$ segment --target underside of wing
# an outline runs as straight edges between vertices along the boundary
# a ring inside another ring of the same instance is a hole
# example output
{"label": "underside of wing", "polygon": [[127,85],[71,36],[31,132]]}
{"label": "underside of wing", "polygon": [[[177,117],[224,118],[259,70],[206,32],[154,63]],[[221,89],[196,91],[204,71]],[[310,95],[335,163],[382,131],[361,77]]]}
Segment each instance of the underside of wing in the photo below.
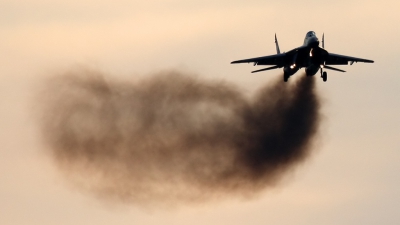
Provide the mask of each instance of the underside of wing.
{"label": "underside of wing", "polygon": [[348,56],[341,55],[332,53],[328,53],[328,55],[325,62],[326,65],[348,65],[349,63],[360,62],[369,63],[373,63],[374,61],[366,59],[359,58]]}
{"label": "underside of wing", "polygon": [[279,66],[284,64],[286,54],[277,54],[275,55],[266,56],[260,57],[252,58],[234,61],[230,63],[232,64],[243,63],[255,63],[255,65],[277,65]]}

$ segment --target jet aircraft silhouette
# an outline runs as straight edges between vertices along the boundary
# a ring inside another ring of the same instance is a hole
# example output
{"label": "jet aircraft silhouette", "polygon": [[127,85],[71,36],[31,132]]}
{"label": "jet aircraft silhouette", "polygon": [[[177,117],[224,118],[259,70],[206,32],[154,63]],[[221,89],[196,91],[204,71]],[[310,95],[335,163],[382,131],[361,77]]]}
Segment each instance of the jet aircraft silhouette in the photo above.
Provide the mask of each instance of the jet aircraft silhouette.
{"label": "jet aircraft silhouette", "polygon": [[322,49],[319,45],[319,41],[314,31],[309,31],[306,35],[303,45],[290,51],[285,53],[281,53],[275,33],[275,41],[277,54],[241,60],[231,62],[232,64],[241,63],[254,63],[254,66],[259,65],[274,65],[271,67],[265,68],[258,70],[252,71],[252,73],[275,69],[283,68],[284,73],[283,78],[286,83],[290,76],[294,75],[299,69],[304,67],[307,76],[314,76],[320,69],[321,77],[325,83],[327,80],[327,72],[323,69],[328,69],[342,72],[346,71],[329,66],[331,65],[351,65],[355,62],[373,63],[375,61],[359,58],[330,53],[324,49],[324,33],[322,37]]}

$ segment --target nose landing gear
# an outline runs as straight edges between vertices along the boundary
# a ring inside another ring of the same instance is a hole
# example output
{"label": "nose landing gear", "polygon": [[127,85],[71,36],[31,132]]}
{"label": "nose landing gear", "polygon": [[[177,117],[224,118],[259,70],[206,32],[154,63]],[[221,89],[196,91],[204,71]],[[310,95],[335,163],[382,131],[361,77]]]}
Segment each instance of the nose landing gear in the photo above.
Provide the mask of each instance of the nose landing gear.
{"label": "nose landing gear", "polygon": [[289,75],[288,75],[284,73],[283,79],[285,83],[286,82],[287,82],[289,78]]}

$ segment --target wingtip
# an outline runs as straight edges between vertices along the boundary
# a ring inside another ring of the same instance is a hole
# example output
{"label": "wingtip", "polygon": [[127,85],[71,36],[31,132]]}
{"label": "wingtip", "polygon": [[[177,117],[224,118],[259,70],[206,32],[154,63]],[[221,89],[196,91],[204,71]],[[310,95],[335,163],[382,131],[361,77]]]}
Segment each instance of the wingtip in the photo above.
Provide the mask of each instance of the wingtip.
{"label": "wingtip", "polygon": [[235,60],[237,61],[232,61],[231,64],[246,63],[244,62],[250,63],[245,60]]}

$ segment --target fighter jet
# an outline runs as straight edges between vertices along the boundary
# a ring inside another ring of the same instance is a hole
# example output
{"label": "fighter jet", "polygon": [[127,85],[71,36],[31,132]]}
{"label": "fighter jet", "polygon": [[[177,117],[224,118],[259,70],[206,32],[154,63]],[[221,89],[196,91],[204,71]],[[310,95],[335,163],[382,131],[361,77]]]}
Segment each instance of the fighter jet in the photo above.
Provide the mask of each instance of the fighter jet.
{"label": "fighter jet", "polygon": [[327,73],[325,69],[333,70],[341,72],[346,72],[343,70],[329,66],[332,65],[351,65],[355,62],[373,63],[375,61],[359,58],[330,53],[324,49],[324,33],[322,37],[322,48],[318,46],[320,43],[314,31],[309,31],[306,35],[303,45],[290,51],[285,53],[281,53],[278,43],[277,38],[275,33],[275,41],[277,54],[241,60],[231,62],[232,64],[241,63],[254,63],[254,66],[259,65],[272,65],[274,66],[252,71],[252,73],[281,68],[283,67],[284,74],[283,79],[286,83],[290,76],[294,75],[299,69],[304,67],[307,76],[313,76],[320,70],[321,77],[325,83],[327,80]]}

